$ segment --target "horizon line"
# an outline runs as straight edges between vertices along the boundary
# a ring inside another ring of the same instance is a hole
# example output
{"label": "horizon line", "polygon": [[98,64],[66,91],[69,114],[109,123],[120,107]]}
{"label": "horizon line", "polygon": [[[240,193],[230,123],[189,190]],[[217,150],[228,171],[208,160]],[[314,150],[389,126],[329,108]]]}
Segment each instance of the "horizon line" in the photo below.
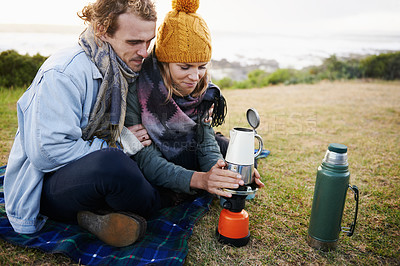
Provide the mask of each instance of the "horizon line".
{"label": "horizon line", "polygon": [[[348,35],[359,36],[383,36],[392,35],[390,36],[399,35],[400,38],[400,29],[396,31],[391,30],[373,31],[346,31],[342,30],[334,31],[314,31],[306,32],[308,31],[300,32],[275,31],[271,32],[249,31],[243,32],[245,31],[224,30],[218,29],[211,32],[217,33],[242,34],[269,34],[272,36],[304,36],[308,35],[311,36],[330,34],[348,36]],[[46,24],[8,23],[0,23],[0,32],[18,32],[25,33],[23,32],[36,33],[79,33],[87,27],[83,21],[81,25],[75,24]]]}

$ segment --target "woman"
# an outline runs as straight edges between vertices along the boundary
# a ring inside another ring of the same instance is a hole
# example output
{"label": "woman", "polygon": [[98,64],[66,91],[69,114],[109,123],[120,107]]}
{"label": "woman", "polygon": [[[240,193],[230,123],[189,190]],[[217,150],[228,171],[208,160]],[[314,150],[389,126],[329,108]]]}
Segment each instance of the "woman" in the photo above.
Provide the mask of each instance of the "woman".
{"label": "woman", "polygon": [[[209,30],[205,22],[199,15],[195,13],[199,5],[199,1],[172,0],[173,10],[167,14],[162,24],[158,30],[155,47],[149,57],[145,59],[138,81],[137,88],[130,86],[127,101],[127,114],[125,122],[125,126],[132,129],[132,125],[143,124],[152,141],[151,145],[143,149],[133,156],[145,176],[151,183],[159,188],[163,207],[179,203],[183,197],[205,191],[219,196],[230,197],[233,195],[223,189],[235,189],[244,183],[236,173],[224,169],[225,165],[211,125],[206,122],[209,114],[209,110],[213,104],[212,121],[212,126],[222,125],[226,110],[225,101],[218,88],[209,82],[209,77],[207,72],[211,58],[211,39]],[[258,186],[263,187],[259,174],[255,170],[255,179]]]}

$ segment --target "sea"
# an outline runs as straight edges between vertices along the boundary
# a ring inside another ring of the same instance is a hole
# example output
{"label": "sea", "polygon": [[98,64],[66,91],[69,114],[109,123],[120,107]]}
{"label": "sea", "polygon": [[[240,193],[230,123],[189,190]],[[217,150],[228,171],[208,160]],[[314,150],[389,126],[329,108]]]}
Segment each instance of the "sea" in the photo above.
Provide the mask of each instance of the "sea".
{"label": "sea", "polygon": [[[400,33],[344,33],[284,34],[262,33],[247,33],[218,31],[212,32],[213,60],[220,60],[225,59],[230,62],[238,62],[241,66],[252,65],[268,60],[276,61],[279,68],[291,68],[300,69],[314,65],[320,65],[324,59],[332,55],[340,57],[361,56],[394,51],[400,51]],[[13,49],[20,53],[33,55],[38,53],[47,57],[59,49],[76,44],[82,28],[62,27],[37,27],[32,30],[26,28],[0,25],[0,52],[6,50]]]}

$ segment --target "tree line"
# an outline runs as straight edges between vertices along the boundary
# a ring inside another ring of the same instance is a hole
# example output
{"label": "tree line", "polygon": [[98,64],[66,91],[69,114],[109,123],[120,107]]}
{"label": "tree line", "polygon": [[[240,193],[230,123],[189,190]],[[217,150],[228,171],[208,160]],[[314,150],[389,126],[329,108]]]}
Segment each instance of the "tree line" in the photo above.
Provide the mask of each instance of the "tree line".
{"label": "tree line", "polygon": [[266,87],[270,85],[283,84],[314,83],[323,80],[341,80],[369,78],[387,80],[400,80],[400,52],[391,52],[377,55],[371,55],[361,58],[339,58],[335,55],[326,58],[320,66],[313,66],[305,68],[301,70],[291,69],[279,69],[271,73],[259,69],[249,72],[246,80],[236,81],[228,77],[214,81],[220,88],[237,88],[241,89],[250,88],[259,88]]}
{"label": "tree line", "polygon": [[[231,88],[237,88],[241,89],[250,88],[259,88],[281,83],[285,84],[314,83],[323,80],[331,80],[356,79],[369,78],[387,80],[396,80],[400,79],[400,52],[391,52],[377,55],[372,55],[361,58],[339,58],[335,55],[326,58],[320,66],[312,66],[301,70],[291,69],[279,69],[271,73],[259,69],[249,72],[246,80],[236,81],[228,77],[214,81],[221,89]],[[15,87],[24,87],[29,86],[40,67],[47,58],[39,54],[31,56],[27,54],[23,56],[14,50],[7,50],[0,53],[0,87],[10,88]]]}

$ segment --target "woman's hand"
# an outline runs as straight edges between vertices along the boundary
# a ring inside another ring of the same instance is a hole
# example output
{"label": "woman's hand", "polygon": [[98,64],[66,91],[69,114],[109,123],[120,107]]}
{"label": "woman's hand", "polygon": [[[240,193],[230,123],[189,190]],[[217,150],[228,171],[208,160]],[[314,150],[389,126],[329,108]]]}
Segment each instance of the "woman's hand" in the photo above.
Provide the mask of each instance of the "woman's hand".
{"label": "woman's hand", "polygon": [[225,197],[232,197],[232,194],[223,190],[223,188],[232,189],[237,189],[240,185],[244,185],[243,179],[241,181],[241,177],[238,173],[228,170],[222,168],[226,166],[226,164],[223,160],[219,160],[208,172],[195,172],[192,177],[190,185],[193,188],[197,188],[205,190],[210,193]]}
{"label": "woman's hand", "polygon": [[257,169],[255,167],[254,171],[255,183],[257,184],[258,188],[261,188],[265,186],[260,179],[261,176],[260,175]]}
{"label": "woman's hand", "polygon": [[150,145],[152,141],[151,140],[147,132],[147,131],[142,124],[138,124],[127,128],[136,136],[136,137],[142,144],[145,147]]}

